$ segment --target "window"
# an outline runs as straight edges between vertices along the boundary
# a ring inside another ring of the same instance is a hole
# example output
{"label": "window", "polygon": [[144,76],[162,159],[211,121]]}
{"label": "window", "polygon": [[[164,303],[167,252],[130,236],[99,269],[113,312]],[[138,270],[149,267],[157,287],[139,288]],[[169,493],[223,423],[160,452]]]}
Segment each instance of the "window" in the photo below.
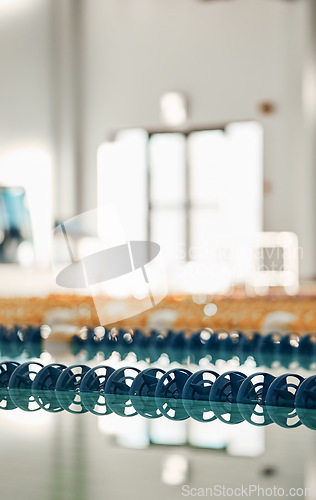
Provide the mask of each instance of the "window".
{"label": "window", "polygon": [[[256,122],[231,123],[222,129],[211,129],[180,131],[161,131],[125,130],[117,133],[115,142],[102,145],[98,157],[98,178],[99,202],[119,202],[122,215],[131,238],[143,237],[158,242],[163,250],[166,262],[173,268],[175,263],[211,263],[217,270],[226,265],[228,259],[232,268],[234,259],[241,263],[245,256],[232,256],[232,249],[237,248],[236,241],[245,235],[262,230],[262,127]],[[243,270],[237,266],[236,280],[242,280]],[[220,254],[221,248],[227,251]]]}

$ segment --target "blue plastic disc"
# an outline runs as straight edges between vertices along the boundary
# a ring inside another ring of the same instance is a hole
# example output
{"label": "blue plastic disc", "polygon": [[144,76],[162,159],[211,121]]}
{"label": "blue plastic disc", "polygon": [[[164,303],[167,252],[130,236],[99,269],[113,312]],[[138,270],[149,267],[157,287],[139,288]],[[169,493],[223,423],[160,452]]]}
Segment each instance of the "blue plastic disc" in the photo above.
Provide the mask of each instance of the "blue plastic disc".
{"label": "blue plastic disc", "polygon": [[111,367],[104,365],[100,365],[94,368],[93,368],[86,373],[81,382],[80,391],[82,402],[86,409],[96,415],[107,415],[112,413],[112,411],[107,403],[105,392],[105,386],[109,378],[115,370]]}
{"label": "blue plastic disc", "polygon": [[260,364],[257,358],[258,349],[258,345],[261,340],[261,335],[257,332],[253,332],[241,335],[239,339],[237,354],[239,358],[241,364],[245,363],[245,362],[250,356],[256,360],[256,364]]}
{"label": "blue plastic disc", "polygon": [[80,390],[81,382],[84,376],[90,369],[88,366],[80,364],[76,364],[65,369],[60,375],[57,381],[55,390],[58,401],[62,408],[71,413],[77,414],[78,413],[86,413],[88,410],[84,406],[82,402]]}
{"label": "blue plastic disc", "polygon": [[298,352],[298,358],[300,365],[308,370],[312,368],[310,367],[315,363],[316,355],[316,333],[308,333],[299,339]]}
{"label": "blue plastic disc", "polygon": [[237,401],[240,412],[244,419],[254,425],[259,426],[265,426],[271,424],[273,421],[266,408],[266,398],[268,390],[271,384],[275,379],[275,377],[267,373],[255,373],[245,379],[240,386],[237,396]]}
{"label": "blue plastic disc", "polygon": [[184,420],[190,417],[183,404],[182,395],[183,389],[188,379],[192,374],[192,372],[186,369],[180,368],[176,368],[168,371],[161,377],[157,385],[155,393],[156,403],[158,408],[163,415],[172,420]]}
{"label": "blue plastic disc", "polygon": [[107,403],[111,410],[120,416],[129,417],[133,416],[137,414],[131,400],[130,393],[131,386],[135,378],[140,372],[140,370],[134,367],[123,367],[120,368],[110,375],[105,385],[105,391]]}
{"label": "blue plastic disc", "polygon": [[14,404],[19,408],[26,411],[33,412],[38,410],[41,408],[35,399],[32,393],[32,385],[38,372],[44,367],[40,362],[30,361],[32,362],[26,362],[18,366],[13,372],[10,378],[8,388],[9,386],[9,394]]}
{"label": "blue plastic disc", "polygon": [[300,375],[294,374],[285,374],[276,378],[269,387],[266,398],[266,403],[269,414],[273,421],[282,427],[288,428],[297,427],[301,425],[295,406],[295,401],[297,390],[304,379]]}
{"label": "blue plastic disc", "polygon": [[156,404],[155,395],[155,391],[159,380],[165,373],[165,371],[159,368],[148,368],[139,373],[135,378],[130,389],[130,394],[132,403],[137,413],[146,418],[152,419],[161,417],[162,415]]}
{"label": "blue plastic disc", "polygon": [[223,422],[230,424],[237,424],[243,421],[244,419],[239,410],[237,403],[237,397],[239,389],[242,383],[246,379],[246,375],[240,372],[234,371],[230,371],[223,374],[217,378],[212,387],[210,393],[210,399],[211,407],[216,417]]}
{"label": "blue plastic disc", "polygon": [[298,416],[303,424],[309,428],[316,430],[316,375],[312,375],[303,381],[300,385],[297,391],[295,401],[295,405]]}
{"label": "blue plastic disc", "polygon": [[21,364],[13,361],[8,361],[0,363],[0,409],[7,410],[11,410],[16,408],[16,406],[13,402],[10,396],[8,386],[10,378],[15,369]]}
{"label": "blue plastic disc", "polygon": [[46,366],[39,371],[34,380],[32,386],[32,393],[36,401],[40,407],[47,411],[51,413],[55,413],[59,412],[63,410],[56,396],[55,389],[58,378],[66,367],[67,366],[60,364],[54,363]]}
{"label": "blue plastic disc", "polygon": [[282,337],[279,332],[272,332],[267,335],[261,335],[259,341],[257,345],[256,359],[259,365],[269,367],[271,367],[274,362],[279,360],[280,350],[280,342]]}
{"label": "blue plastic disc", "polygon": [[209,399],[210,392],[214,382],[219,377],[218,373],[211,370],[200,370],[189,377],[189,378],[185,384],[182,395],[184,408],[191,417],[200,422],[209,422],[215,420],[216,416],[212,410]]}
{"label": "blue plastic disc", "polygon": [[282,337],[280,341],[279,354],[279,360],[283,367],[289,367],[292,362],[297,360],[298,354],[299,336],[294,333],[289,333]]}

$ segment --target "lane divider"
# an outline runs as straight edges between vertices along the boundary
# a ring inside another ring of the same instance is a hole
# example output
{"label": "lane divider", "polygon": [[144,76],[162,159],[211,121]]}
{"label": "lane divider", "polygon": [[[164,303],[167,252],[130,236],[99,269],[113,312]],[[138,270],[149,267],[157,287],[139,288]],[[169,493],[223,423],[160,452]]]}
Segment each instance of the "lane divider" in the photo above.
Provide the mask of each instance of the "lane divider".
{"label": "lane divider", "polygon": [[[71,339],[71,348],[74,355],[84,352],[87,359],[92,359],[100,352],[107,358],[116,350],[123,360],[130,352],[134,352],[138,360],[145,360],[153,364],[163,354],[167,354],[171,363],[175,361],[181,363],[188,361],[198,364],[201,359],[209,357],[214,365],[217,360],[227,360],[237,357],[242,365],[250,356],[258,366],[272,367],[276,363],[286,368],[290,367],[293,362],[308,370],[316,368],[316,333],[309,333],[301,337],[293,333],[283,335],[273,332],[264,336],[257,332],[246,334],[238,331],[226,332],[215,332],[204,330],[188,335],[183,332],[175,332],[171,330],[162,333],[155,330],[147,332],[137,329],[133,331],[103,329],[103,335],[98,334],[100,329],[88,329],[83,337],[75,334]],[[40,357],[41,352],[49,349],[45,339],[41,335],[41,328],[31,326],[24,328],[17,326],[10,329],[0,325],[0,356],[4,357],[17,358],[22,355],[28,358]]]}
{"label": "lane divider", "polygon": [[302,424],[316,431],[316,374],[305,379],[298,374],[288,373],[275,377],[265,372],[254,373],[248,376],[238,371],[228,371],[220,375],[212,370],[200,370],[193,373],[185,368],[175,368],[166,372],[162,369],[151,367],[141,371],[136,367],[128,366],[115,369],[106,365],[100,365],[93,368],[83,364],[77,364],[67,367],[63,364],[55,363],[44,366],[39,361],[30,361],[20,364],[14,361],[7,361],[0,364],[0,409],[7,410],[18,408],[27,411],[35,411],[42,409],[52,413],[57,413],[64,410],[77,414],[91,412],[96,415],[107,415],[113,412],[121,416],[130,417],[138,414],[146,418],[153,419],[164,416],[169,419],[180,421],[191,417],[200,422],[210,422],[217,419],[228,424],[237,424],[245,420],[254,425],[265,426],[274,423],[286,428],[294,428]]}

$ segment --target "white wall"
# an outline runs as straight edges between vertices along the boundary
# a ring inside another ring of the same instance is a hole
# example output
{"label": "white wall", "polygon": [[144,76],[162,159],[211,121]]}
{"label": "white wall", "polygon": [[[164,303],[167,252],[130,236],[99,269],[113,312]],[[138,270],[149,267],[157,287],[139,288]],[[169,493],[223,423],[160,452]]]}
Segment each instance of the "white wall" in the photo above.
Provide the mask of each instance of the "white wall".
{"label": "white wall", "polygon": [[9,0],[0,4],[0,183],[5,185],[22,186],[26,189],[26,198],[32,218],[35,255],[37,264],[47,266],[49,255],[49,239],[52,220],[52,167],[53,161],[52,62],[50,0]]}
{"label": "white wall", "polygon": [[[55,165],[55,212],[57,217],[63,218],[96,206],[96,150],[113,130],[128,126],[161,127],[158,104],[162,92],[177,89],[187,94],[190,104],[190,117],[187,126],[221,125],[233,120],[256,119],[262,122],[265,135],[264,165],[265,177],[272,185],[272,191],[265,197],[264,224],[265,230],[292,230],[298,234],[305,255],[301,263],[302,276],[316,275],[315,165],[316,102],[315,35],[316,17],[314,0],[215,0],[211,2],[192,0],[11,0],[0,5],[0,156],[9,150],[22,146],[38,147],[48,151]],[[258,103],[266,99],[274,101],[277,107],[274,116],[262,117],[258,111]]]}
{"label": "white wall", "polygon": [[[54,213],[56,218],[67,218],[73,215],[76,210],[76,123],[80,122],[76,119],[74,70],[75,52],[74,15],[76,2],[72,0],[8,0],[0,3],[0,169],[8,164],[15,154],[27,150],[44,152],[53,168],[54,188]],[[21,181],[18,175],[15,182],[20,185]]]}
{"label": "white wall", "polygon": [[50,0],[13,0],[6,2],[0,2],[0,155],[17,147],[25,147],[40,148],[51,153],[52,139],[51,86],[50,9]]}
{"label": "white wall", "polygon": [[[314,218],[315,208],[313,192],[314,180],[313,137],[311,120],[306,120],[302,99],[303,71],[313,29],[310,22],[312,0],[298,0],[290,2],[283,0],[240,0],[205,2],[189,0],[83,0],[83,34],[82,99],[83,105],[81,137],[82,169],[82,209],[95,207],[96,171],[96,149],[111,131],[123,127],[136,126],[161,127],[158,104],[160,95],[167,90],[179,90],[187,94],[190,104],[189,126],[224,124],[232,120],[259,119],[264,126],[265,140],[264,160],[265,178],[272,183],[272,191],[265,197],[264,226],[266,230],[291,230],[297,233],[304,250],[304,258],[301,263],[302,276],[316,275]],[[271,99],[276,105],[276,114],[263,118],[258,111],[258,102]]]}

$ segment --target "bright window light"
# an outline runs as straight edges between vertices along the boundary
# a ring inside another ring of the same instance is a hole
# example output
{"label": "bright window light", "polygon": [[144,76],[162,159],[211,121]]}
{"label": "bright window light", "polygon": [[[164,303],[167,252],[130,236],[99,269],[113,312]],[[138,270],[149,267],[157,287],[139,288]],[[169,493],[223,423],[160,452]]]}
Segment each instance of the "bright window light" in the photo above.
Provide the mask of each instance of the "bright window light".
{"label": "bright window light", "polygon": [[244,238],[262,231],[262,211],[263,171],[262,164],[263,134],[261,125],[256,122],[237,122],[229,125],[223,130],[207,130],[188,132],[148,133],[144,130],[126,130],[117,134],[115,142],[102,145],[99,150],[98,161],[98,199],[99,205],[106,201],[118,204],[130,232],[155,241],[159,244],[169,269],[169,283],[175,284],[175,291],[180,291],[180,283],[184,284],[186,293],[200,293],[204,292],[221,293],[228,290],[232,284],[243,284],[250,272],[252,255],[251,248],[243,246]]}
{"label": "bright window light", "polygon": [[172,134],[155,134],[150,141],[149,150],[151,162],[150,181],[150,190],[151,202],[156,206],[176,206],[185,203],[185,177],[184,173],[185,155],[185,140],[183,135],[174,133]]}
{"label": "bright window light", "polygon": [[[97,192],[98,206],[113,204],[118,208],[119,214],[119,218],[125,231],[126,239],[146,239],[146,221],[147,215],[146,211],[147,207],[146,200],[146,146],[147,134],[142,130],[133,130],[120,133],[117,138],[116,142],[102,144],[98,151],[97,162],[97,177],[98,181]],[[102,221],[100,221],[99,228],[99,233],[101,237],[105,236],[102,232]]]}

